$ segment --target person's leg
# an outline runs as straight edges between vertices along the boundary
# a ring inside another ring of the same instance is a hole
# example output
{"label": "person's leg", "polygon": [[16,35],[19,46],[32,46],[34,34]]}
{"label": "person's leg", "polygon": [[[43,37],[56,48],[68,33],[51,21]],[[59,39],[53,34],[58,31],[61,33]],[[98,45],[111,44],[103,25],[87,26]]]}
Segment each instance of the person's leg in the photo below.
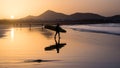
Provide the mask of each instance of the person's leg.
{"label": "person's leg", "polygon": [[54,38],[56,38],[57,33],[56,31]]}
{"label": "person's leg", "polygon": [[58,36],[60,40],[60,32],[58,32]]}

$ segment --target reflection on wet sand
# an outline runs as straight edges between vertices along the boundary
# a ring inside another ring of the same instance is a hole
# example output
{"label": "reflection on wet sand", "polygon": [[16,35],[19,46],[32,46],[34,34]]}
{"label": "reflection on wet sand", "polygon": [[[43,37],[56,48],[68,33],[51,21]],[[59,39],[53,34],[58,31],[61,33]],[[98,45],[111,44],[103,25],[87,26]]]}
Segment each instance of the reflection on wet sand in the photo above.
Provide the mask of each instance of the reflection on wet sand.
{"label": "reflection on wet sand", "polygon": [[[0,35],[1,35],[0,40],[1,40],[0,43],[1,43],[0,50],[0,68],[7,68],[12,67],[12,65],[25,64],[34,64],[39,63],[44,64],[44,62],[46,63],[57,62],[62,60],[63,59],[54,58],[54,59],[50,57],[49,58],[47,56],[49,55],[50,56],[52,55],[51,54],[47,54],[45,50],[43,49],[47,46],[45,45],[50,45],[51,43],[54,44],[52,47],[52,49],[56,49],[58,54],[59,52],[59,50],[67,44],[65,43],[60,43],[60,39],[56,39],[55,37],[54,41],[52,38],[54,38],[54,32],[50,30],[44,29],[41,27],[36,27],[29,29],[27,28],[29,27],[22,27],[22,29],[18,27],[11,27],[8,29],[0,29]],[[5,37],[6,39],[1,38],[2,37],[5,35],[7,37]],[[56,54],[53,54],[52,56],[56,56]],[[2,67],[1,66],[2,64],[4,66]],[[54,43],[55,40],[55,44]],[[43,58],[44,57],[46,58]]]}
{"label": "reflection on wet sand", "polygon": [[38,27],[31,27],[33,26],[29,24],[29,27],[28,28],[30,32],[37,31],[41,32],[39,33],[41,34],[45,37],[48,38],[52,38],[53,34],[53,32],[44,28],[43,25],[41,25]]}
{"label": "reflection on wet sand", "polygon": [[55,42],[55,45],[51,45],[47,47],[45,47],[45,51],[50,51],[56,49],[57,53],[59,53],[61,48],[65,46],[67,44],[65,43],[60,43],[60,39],[59,37],[57,41],[57,38],[54,38]]}
{"label": "reflection on wet sand", "polygon": [[14,40],[14,28],[11,28],[10,35],[11,36],[11,40]]}
{"label": "reflection on wet sand", "polygon": [[53,36],[53,32],[50,31],[46,29],[42,28],[39,29],[39,30],[41,34],[45,36],[47,38],[51,38]]}
{"label": "reflection on wet sand", "polygon": [[5,35],[8,30],[2,29],[0,29],[0,38],[2,38],[6,36],[7,35]]}
{"label": "reflection on wet sand", "polygon": [[0,38],[5,37],[4,33],[5,35],[5,31],[1,30],[0,31]]}
{"label": "reflection on wet sand", "polygon": [[34,63],[32,62],[36,63],[47,62],[60,61],[58,60],[46,60],[38,59],[36,60],[26,60],[23,62],[28,63]]}

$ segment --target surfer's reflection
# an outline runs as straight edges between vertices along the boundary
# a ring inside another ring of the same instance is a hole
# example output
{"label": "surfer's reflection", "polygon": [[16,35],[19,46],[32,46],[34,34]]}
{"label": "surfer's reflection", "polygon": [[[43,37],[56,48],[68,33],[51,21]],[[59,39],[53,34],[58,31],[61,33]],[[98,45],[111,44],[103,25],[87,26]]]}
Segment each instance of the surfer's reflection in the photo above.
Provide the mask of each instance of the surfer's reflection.
{"label": "surfer's reflection", "polygon": [[57,38],[54,38],[55,42],[55,45],[51,45],[45,48],[45,51],[50,51],[56,49],[57,53],[59,53],[61,48],[65,46],[67,44],[65,43],[60,43],[60,39],[59,37],[57,41]]}

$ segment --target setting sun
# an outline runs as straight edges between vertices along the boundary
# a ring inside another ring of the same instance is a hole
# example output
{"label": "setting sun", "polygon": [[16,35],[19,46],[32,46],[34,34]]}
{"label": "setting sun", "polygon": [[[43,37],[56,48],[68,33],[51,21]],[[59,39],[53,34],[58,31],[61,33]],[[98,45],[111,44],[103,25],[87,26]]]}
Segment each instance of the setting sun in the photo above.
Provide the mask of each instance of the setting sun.
{"label": "setting sun", "polygon": [[10,16],[11,19],[14,19],[14,16]]}

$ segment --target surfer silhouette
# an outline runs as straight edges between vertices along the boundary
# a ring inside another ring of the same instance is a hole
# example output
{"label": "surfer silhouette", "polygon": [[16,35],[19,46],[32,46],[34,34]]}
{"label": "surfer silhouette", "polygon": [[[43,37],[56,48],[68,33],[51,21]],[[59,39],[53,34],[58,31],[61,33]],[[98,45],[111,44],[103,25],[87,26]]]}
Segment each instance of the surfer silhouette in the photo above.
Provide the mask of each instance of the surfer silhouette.
{"label": "surfer silhouette", "polygon": [[58,34],[59,39],[60,37],[60,32],[59,28],[60,30],[60,25],[58,23],[55,29],[56,31],[54,38],[56,38],[57,34]]}

